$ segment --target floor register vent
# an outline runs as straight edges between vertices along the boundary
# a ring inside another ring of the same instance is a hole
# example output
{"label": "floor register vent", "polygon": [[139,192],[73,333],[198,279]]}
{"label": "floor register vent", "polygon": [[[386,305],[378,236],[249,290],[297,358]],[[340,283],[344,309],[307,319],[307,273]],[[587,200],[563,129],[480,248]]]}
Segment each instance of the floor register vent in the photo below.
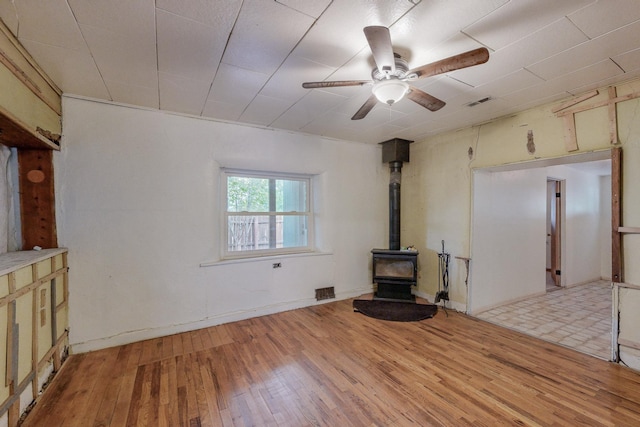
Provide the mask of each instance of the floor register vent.
{"label": "floor register vent", "polygon": [[334,287],[325,287],[327,288],[323,288],[315,289],[315,294],[317,302],[318,301],[322,300],[335,298],[335,292]]}

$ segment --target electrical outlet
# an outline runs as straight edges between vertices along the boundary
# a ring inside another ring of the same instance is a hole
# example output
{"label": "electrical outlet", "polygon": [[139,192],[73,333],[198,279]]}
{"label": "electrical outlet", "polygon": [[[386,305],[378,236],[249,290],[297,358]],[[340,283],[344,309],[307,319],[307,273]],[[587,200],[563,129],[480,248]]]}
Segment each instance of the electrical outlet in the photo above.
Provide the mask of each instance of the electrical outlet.
{"label": "electrical outlet", "polygon": [[272,266],[274,269],[277,268],[281,268],[282,266],[280,262],[276,263],[273,263]]}

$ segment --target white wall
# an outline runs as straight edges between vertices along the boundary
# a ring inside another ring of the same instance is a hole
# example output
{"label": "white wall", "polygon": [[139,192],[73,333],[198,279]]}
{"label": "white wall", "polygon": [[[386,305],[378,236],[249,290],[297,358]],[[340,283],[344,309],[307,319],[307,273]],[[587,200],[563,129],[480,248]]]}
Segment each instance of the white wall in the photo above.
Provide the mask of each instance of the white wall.
{"label": "white wall", "polygon": [[603,242],[601,211],[601,184],[599,176],[583,172],[571,166],[558,165],[501,172],[475,171],[474,179],[472,242],[473,274],[469,294],[469,311],[476,313],[509,302],[545,292],[547,193],[547,177],[564,181],[564,203],[561,259],[562,285],[569,286],[601,279],[602,250],[607,244],[606,235]]}
{"label": "white wall", "polygon": [[[565,195],[563,221],[565,229],[562,234],[563,241],[561,268],[563,277],[562,282],[563,286],[577,285],[600,279],[601,275],[601,252],[603,245],[600,229],[601,225],[600,181],[599,176],[583,172],[571,166],[558,165],[547,168],[547,175],[551,177],[565,181],[564,196]],[[610,212],[610,200],[608,206]]]}
{"label": "white wall", "polygon": [[468,303],[470,312],[478,312],[505,302],[519,299],[525,296],[543,293],[545,288],[546,242],[546,175],[544,169],[534,169],[500,172],[475,172],[474,177],[473,219],[472,232],[472,278]]}
{"label": "white wall", "polygon": [[[212,121],[65,97],[62,151],[55,156],[59,243],[69,248],[70,280],[70,340],[75,352],[109,346],[303,306],[316,303],[314,289],[334,285],[338,299],[370,292],[370,249],[386,244],[388,171],[382,163],[379,146],[331,140],[325,138]],[[316,174],[317,242],[322,253],[311,256],[284,256],[274,260],[224,263],[201,268],[200,264],[220,260],[220,167]],[[282,262],[282,268],[274,270],[271,263]]]}

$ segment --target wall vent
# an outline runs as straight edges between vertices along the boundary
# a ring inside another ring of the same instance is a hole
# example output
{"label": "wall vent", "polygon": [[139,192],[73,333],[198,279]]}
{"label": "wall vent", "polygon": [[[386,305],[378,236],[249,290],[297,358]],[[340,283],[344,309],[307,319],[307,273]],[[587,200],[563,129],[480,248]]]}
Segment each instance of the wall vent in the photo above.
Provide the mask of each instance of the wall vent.
{"label": "wall vent", "polygon": [[327,288],[323,288],[315,289],[315,294],[317,302],[318,301],[322,300],[335,298],[335,294],[334,287],[325,287]]}
{"label": "wall vent", "polygon": [[491,100],[493,98],[489,96],[473,102],[472,102],[466,105],[469,107],[472,107],[486,102]]}

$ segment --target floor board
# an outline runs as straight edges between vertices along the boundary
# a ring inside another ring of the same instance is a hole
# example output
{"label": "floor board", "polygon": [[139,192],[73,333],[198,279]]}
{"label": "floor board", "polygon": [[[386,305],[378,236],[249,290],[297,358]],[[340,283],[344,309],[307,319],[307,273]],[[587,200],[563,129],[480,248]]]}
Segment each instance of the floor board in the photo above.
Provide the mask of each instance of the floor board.
{"label": "floor board", "polygon": [[22,427],[45,426],[85,427],[90,426],[372,426],[464,426],[524,425],[528,426],[591,425],[617,426],[640,425],[640,374],[621,366],[453,311],[439,311],[434,318],[417,322],[390,322],[369,318],[352,310],[352,300],[344,300],[84,354],[70,356],[25,421]]}

